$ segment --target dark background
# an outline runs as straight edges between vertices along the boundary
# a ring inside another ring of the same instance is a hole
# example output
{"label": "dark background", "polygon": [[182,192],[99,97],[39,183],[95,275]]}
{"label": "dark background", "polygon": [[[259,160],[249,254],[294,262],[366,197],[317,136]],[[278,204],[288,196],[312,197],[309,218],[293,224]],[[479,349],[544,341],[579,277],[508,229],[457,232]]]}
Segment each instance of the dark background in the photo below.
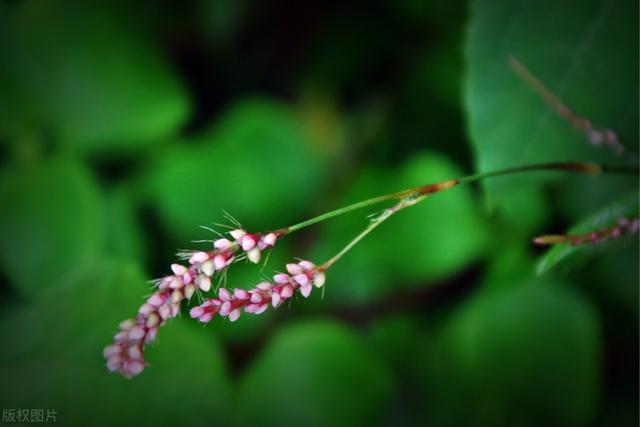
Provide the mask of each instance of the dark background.
{"label": "dark background", "polygon": [[[544,161],[590,161],[619,165],[638,165],[638,2],[629,1],[484,1],[310,2],[205,0],[160,2],[18,0],[0,2],[0,403],[4,424],[17,409],[55,410],[58,425],[152,425],[439,426],[638,425],[638,235],[595,246],[535,248],[530,238],[543,233],[586,232],[638,214],[638,174],[589,177],[555,173],[529,173],[457,188],[398,214],[358,245],[329,271],[325,290],[259,316],[243,315],[237,323],[218,318],[203,328],[186,313],[163,328],[146,355],[151,366],[131,381],[106,372],[101,349],[110,342],[120,320],[131,317],[150,290],[149,279],[166,275],[178,249],[207,247],[214,234],[200,227],[226,222],[223,209],[253,232],[283,227],[364,198],[477,172]],[[348,243],[380,208],[373,207],[302,230],[279,242],[264,270],[239,263],[229,271],[228,286],[248,288],[297,256],[322,263]],[[556,114],[508,65],[512,54],[577,113],[617,132],[627,152],[620,157],[593,145]]]}

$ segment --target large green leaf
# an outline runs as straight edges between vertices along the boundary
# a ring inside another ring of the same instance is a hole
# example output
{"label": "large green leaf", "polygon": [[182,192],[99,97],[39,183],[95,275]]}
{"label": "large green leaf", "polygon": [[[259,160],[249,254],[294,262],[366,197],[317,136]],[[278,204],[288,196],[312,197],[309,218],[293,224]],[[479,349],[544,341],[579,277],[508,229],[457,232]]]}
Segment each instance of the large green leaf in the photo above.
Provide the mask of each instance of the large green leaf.
{"label": "large green leaf", "polygon": [[535,426],[543,424],[560,425],[585,425],[592,417],[597,403],[599,383],[600,333],[594,310],[578,294],[556,282],[538,282],[481,292],[461,308],[444,330],[438,343],[427,353],[431,374],[425,377],[427,385],[424,411],[430,424],[439,425]]}
{"label": "large green leaf", "polygon": [[[584,137],[556,114],[529,85],[515,73],[509,64],[508,55],[513,55],[578,114],[588,118],[597,126],[614,128],[629,153],[638,152],[638,71],[637,2],[596,0],[577,2],[563,2],[544,0],[535,2],[479,1],[472,3],[472,19],[469,27],[467,49],[468,69],[466,98],[470,135],[475,149],[477,168],[481,171],[534,162],[574,160],[620,161],[607,148],[590,146]],[[491,203],[495,204],[517,193],[521,195],[536,191],[536,186],[545,180],[545,174],[487,180],[485,186]],[[625,190],[618,185],[609,186],[603,191],[590,192],[592,187],[600,188],[603,184],[592,181],[586,186],[584,179],[573,190],[589,195],[583,202],[593,204],[597,195],[607,197]]]}
{"label": "large green leaf", "polygon": [[93,176],[82,164],[70,158],[59,157],[50,160],[6,168],[0,176],[0,200],[4,200],[0,215],[0,265],[10,281],[22,295],[32,295],[45,289],[57,280],[98,256],[102,249],[104,239],[101,195]]}
{"label": "large green leaf", "polygon": [[355,333],[341,325],[326,321],[313,321],[289,326],[278,333],[251,367],[241,382],[238,401],[240,410],[236,411],[243,426],[317,426],[354,427],[371,425],[385,410],[385,405],[390,397],[393,385],[389,372],[376,356],[367,349]]}
{"label": "large green leaf", "polygon": [[197,227],[222,221],[223,210],[229,212],[252,230],[273,229],[287,225],[292,221],[302,219],[327,173],[321,168],[325,165],[324,154],[312,146],[300,120],[287,106],[268,100],[253,99],[240,102],[228,110],[215,127],[189,143],[170,147],[159,153],[147,177],[152,200],[168,229],[182,240],[202,238],[203,231]]}
{"label": "large green leaf", "polygon": [[[329,271],[326,297],[331,301],[363,303],[387,296],[401,289],[424,286],[435,280],[451,275],[479,259],[488,246],[488,232],[468,187],[458,187],[437,195],[399,213],[383,224],[354,248]],[[432,153],[415,155],[396,171],[370,168],[363,170],[347,195],[338,205],[344,205],[375,195],[458,177],[463,173],[445,157]],[[365,214],[382,210],[381,206],[351,214],[347,217],[328,224],[315,256],[317,262],[324,261],[337,252],[367,226]]]}
{"label": "large green leaf", "polygon": [[88,149],[104,149],[154,141],[173,133],[185,122],[189,111],[189,102],[185,91],[158,49],[117,2],[50,1],[17,2],[4,8],[4,14],[0,14],[0,26],[4,27],[6,39],[0,46],[4,58],[1,82],[8,90],[0,103],[0,112],[22,122],[23,129],[14,122],[0,122],[3,131],[49,131],[66,143]]}
{"label": "large green leaf", "polygon": [[215,342],[201,333],[186,326],[180,318],[172,321],[161,330],[157,344],[147,350],[147,358],[151,365],[139,376],[130,381],[106,371],[101,350],[108,344],[120,321],[134,315],[148,288],[138,269],[129,264],[104,261],[101,265],[87,269],[45,293],[38,300],[23,307],[16,306],[0,318],[0,336],[4,344],[0,353],[1,399],[5,408],[53,408],[57,413],[57,423],[80,426],[149,425],[159,426],[184,425],[227,425],[229,389],[222,355]]}
{"label": "large green leaf", "polygon": [[[637,240],[637,235],[623,237],[617,240],[607,240],[596,245],[590,244],[577,245],[565,244],[556,245],[546,252],[539,260],[537,266],[538,275],[546,273],[560,264],[566,269],[582,264],[589,258],[602,251],[611,250],[615,246],[628,244],[630,239]],[[604,228],[609,228],[617,225],[618,220],[624,217],[629,218],[636,218],[640,211],[638,191],[634,192],[601,209],[597,212],[581,221],[565,232],[572,235],[580,235]]]}

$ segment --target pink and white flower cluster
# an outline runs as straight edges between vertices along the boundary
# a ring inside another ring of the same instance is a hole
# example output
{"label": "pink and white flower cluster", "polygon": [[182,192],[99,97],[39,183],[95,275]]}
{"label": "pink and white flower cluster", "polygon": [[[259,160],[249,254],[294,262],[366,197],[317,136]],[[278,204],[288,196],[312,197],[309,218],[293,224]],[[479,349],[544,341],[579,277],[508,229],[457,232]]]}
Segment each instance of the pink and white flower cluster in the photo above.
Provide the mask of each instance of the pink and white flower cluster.
{"label": "pink and white flower cluster", "polygon": [[[183,280],[186,282],[191,280],[204,292],[208,292],[211,288],[211,277],[217,272],[222,271],[235,261],[239,252],[243,252],[252,263],[258,263],[261,258],[262,251],[273,247],[279,237],[279,232],[259,233],[248,233],[242,229],[236,229],[229,232],[233,240],[222,238],[215,240],[213,244],[214,248],[212,251],[199,251],[190,253],[188,259],[190,266],[184,273]],[[171,280],[171,277],[164,279]]]}
{"label": "pink and white flower cluster", "polygon": [[215,241],[213,250],[191,252],[188,256],[189,267],[179,264],[171,264],[172,274],[156,281],[157,289],[140,308],[137,317],[120,322],[118,333],[114,337],[114,343],[106,347],[103,352],[109,371],[119,372],[128,379],[138,375],[145,368],[144,355],[144,347],[155,340],[159,328],[168,320],[178,315],[183,300],[192,298],[197,289],[206,292],[211,291],[213,274],[225,269],[238,258],[238,253],[243,251],[251,262],[258,263],[264,250],[274,246],[279,236],[278,232],[250,234],[240,228],[229,232],[233,240],[222,238]]}
{"label": "pink and white flower cluster", "polygon": [[192,318],[196,318],[205,323],[211,321],[216,314],[228,318],[232,322],[237,320],[243,311],[247,313],[260,314],[267,310],[270,304],[275,309],[293,296],[297,290],[305,299],[309,296],[313,287],[319,288],[323,286],[326,278],[323,270],[309,261],[304,260],[297,263],[291,263],[286,266],[289,274],[281,273],[273,275],[273,283],[266,281],[260,283],[250,290],[236,289],[232,291],[224,288],[219,289],[218,298],[209,299],[200,305],[191,309],[190,314]]}
{"label": "pink and white flower cluster", "polygon": [[[187,296],[187,288],[183,286],[160,290],[151,295],[141,307],[135,318],[126,320],[120,323],[118,332],[114,337],[114,343],[104,349],[103,354],[107,361],[107,368],[113,372],[120,372],[125,378],[131,378],[139,374],[145,368],[144,353],[144,347],[155,340],[159,327],[163,326],[169,319],[176,317],[180,310],[180,304],[185,298],[189,298],[193,295],[193,291]],[[179,281],[173,281],[172,285],[176,285]]]}

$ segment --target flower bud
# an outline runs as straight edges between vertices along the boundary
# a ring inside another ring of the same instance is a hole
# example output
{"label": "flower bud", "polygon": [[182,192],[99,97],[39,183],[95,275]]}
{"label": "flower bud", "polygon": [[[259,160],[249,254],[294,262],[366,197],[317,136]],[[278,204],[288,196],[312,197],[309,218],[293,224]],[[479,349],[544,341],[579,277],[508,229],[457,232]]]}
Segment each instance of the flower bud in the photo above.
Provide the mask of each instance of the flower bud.
{"label": "flower bud", "polygon": [[184,292],[185,298],[190,299],[191,299],[194,294],[196,290],[196,286],[192,284],[185,286]]}
{"label": "flower bud", "polygon": [[202,275],[200,275],[198,281],[198,287],[204,292],[208,292],[211,288],[211,280],[208,276]]}
{"label": "flower bud", "polygon": [[259,262],[261,258],[261,252],[259,248],[255,247],[254,248],[250,250],[247,252],[247,256],[250,261],[255,264],[259,263]]}

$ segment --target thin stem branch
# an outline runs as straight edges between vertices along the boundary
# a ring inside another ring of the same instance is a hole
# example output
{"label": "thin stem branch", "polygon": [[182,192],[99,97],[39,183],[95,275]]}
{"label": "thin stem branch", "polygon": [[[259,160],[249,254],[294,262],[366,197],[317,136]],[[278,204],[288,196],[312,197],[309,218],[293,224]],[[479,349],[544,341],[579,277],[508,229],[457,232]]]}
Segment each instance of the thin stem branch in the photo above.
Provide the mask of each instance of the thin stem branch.
{"label": "thin stem branch", "polygon": [[359,242],[376,228],[398,211],[416,204],[427,198],[430,194],[423,194],[416,197],[411,197],[411,196],[403,198],[400,202],[384,210],[383,213],[371,221],[369,225],[338,253],[323,264],[320,268],[323,271],[328,269]]}
{"label": "thin stem branch", "polygon": [[280,235],[285,235],[328,219],[359,209],[391,200],[398,200],[411,195],[420,194],[428,194],[445,190],[462,183],[472,183],[484,179],[498,176],[522,173],[530,171],[553,170],[582,173],[592,175],[596,175],[603,172],[638,173],[638,168],[634,168],[604,167],[594,163],[564,162],[559,163],[545,163],[528,165],[509,168],[483,173],[470,175],[457,179],[453,179],[434,184],[423,185],[401,191],[379,196],[355,203],[323,214],[288,227],[277,230]]}
{"label": "thin stem branch", "polygon": [[563,163],[553,163],[535,164],[470,175],[457,179],[453,179],[434,184],[425,185],[378,197],[325,214],[300,224],[309,225],[322,220],[356,209],[386,200],[396,199],[400,198],[400,202],[388,208],[371,222],[365,229],[352,240],[339,252],[320,267],[323,271],[329,268],[365,237],[381,224],[398,211],[417,204],[433,194],[450,189],[460,184],[470,184],[488,178],[530,171],[543,170],[554,170],[583,173],[591,175],[597,175],[603,172],[639,173],[637,169],[620,168],[616,167],[610,168],[591,163],[561,162]]}

